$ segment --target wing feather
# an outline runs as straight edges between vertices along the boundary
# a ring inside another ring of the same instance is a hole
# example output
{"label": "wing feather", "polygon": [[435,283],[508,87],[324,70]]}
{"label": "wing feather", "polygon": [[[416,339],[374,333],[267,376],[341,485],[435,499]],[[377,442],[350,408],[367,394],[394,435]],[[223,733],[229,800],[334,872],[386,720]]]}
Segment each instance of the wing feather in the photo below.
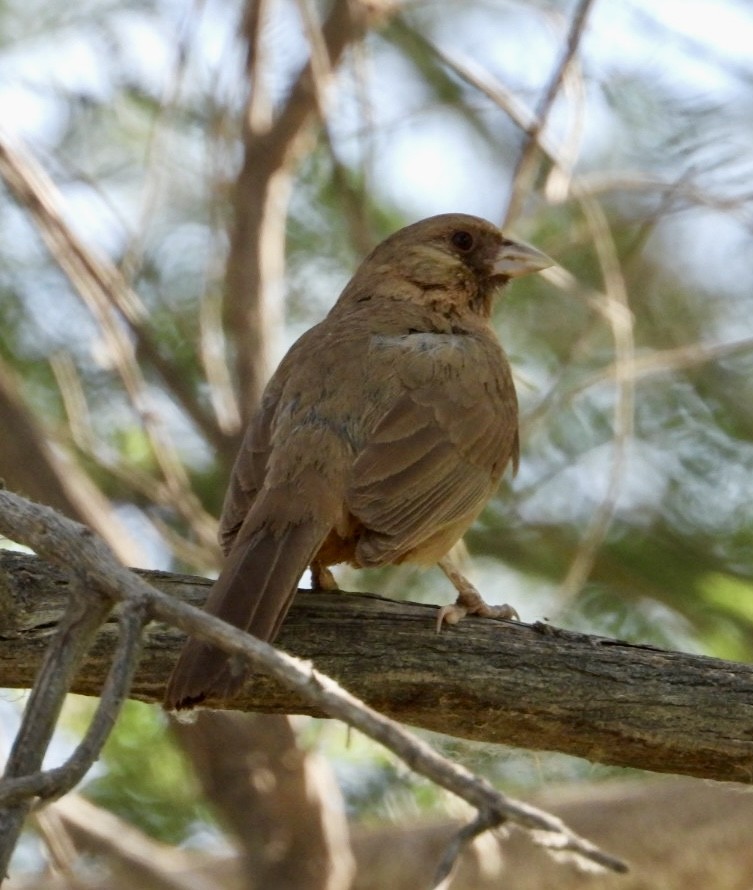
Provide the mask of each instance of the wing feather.
{"label": "wing feather", "polygon": [[[347,495],[347,507],[366,529],[355,553],[361,565],[395,562],[441,536],[443,529],[457,530],[456,538],[461,536],[492,494],[507,462],[517,454],[517,404],[508,364],[496,343],[436,334],[427,349],[427,335],[423,333],[419,349],[413,351],[406,362],[405,355],[391,358],[396,368],[407,368],[387,410],[381,414],[356,458]],[[402,349],[411,349],[409,337],[403,339]]]}

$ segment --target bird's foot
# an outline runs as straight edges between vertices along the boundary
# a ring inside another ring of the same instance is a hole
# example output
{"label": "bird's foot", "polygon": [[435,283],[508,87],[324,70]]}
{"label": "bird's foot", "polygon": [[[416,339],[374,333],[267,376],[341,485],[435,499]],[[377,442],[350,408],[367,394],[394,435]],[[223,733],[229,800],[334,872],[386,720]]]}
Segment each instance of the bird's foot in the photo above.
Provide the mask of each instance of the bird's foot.
{"label": "bird's foot", "polygon": [[315,562],[310,565],[312,580],[312,589],[321,591],[338,590],[338,585],[333,574],[327,566]]}
{"label": "bird's foot", "polygon": [[519,616],[515,608],[508,604],[498,605],[490,605],[485,602],[478,592],[474,590],[472,597],[467,593],[461,593],[455,603],[441,607],[438,612],[436,626],[437,632],[441,631],[443,624],[454,625],[468,615],[476,615],[487,618],[498,618],[519,620]]}
{"label": "bird's foot", "polygon": [[438,612],[436,627],[437,632],[441,631],[443,624],[454,625],[468,615],[476,615],[487,618],[498,618],[520,620],[516,609],[508,604],[498,605],[490,605],[485,602],[478,591],[446,557],[438,563],[458,591],[458,596],[455,603],[441,607]]}

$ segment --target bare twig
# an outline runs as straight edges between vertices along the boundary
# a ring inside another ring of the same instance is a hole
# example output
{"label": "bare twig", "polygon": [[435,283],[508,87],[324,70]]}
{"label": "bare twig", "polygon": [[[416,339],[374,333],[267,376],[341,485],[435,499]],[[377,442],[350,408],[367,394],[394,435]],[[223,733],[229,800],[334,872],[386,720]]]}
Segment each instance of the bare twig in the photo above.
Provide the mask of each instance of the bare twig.
{"label": "bare twig", "polygon": [[560,141],[557,153],[557,163],[553,164],[544,187],[544,193],[549,202],[553,204],[562,203],[570,193],[574,169],[580,150],[586,117],[586,90],[579,60],[575,57],[565,73],[563,84],[566,98],[570,99],[574,111],[569,116],[569,129]]}
{"label": "bare twig", "polygon": [[633,355],[620,363],[615,362],[597,371],[566,389],[560,388],[564,375],[560,376],[533,408],[521,418],[521,432],[526,436],[531,427],[542,421],[553,403],[557,400],[566,405],[591,388],[606,385],[614,385],[618,372],[622,381],[630,380],[635,387],[646,379],[657,375],[668,374],[695,368],[720,359],[753,352],[753,337],[735,341],[716,343],[697,342],[674,348],[659,350],[643,355]]}
{"label": "bare twig", "polygon": [[269,0],[252,0],[246,3],[241,29],[247,43],[246,72],[251,88],[246,109],[246,126],[251,133],[265,133],[272,125],[273,105],[268,85],[269,55],[265,40]]}
{"label": "bare twig", "polygon": [[[121,888],[147,887],[151,890],[213,890],[226,884],[219,876],[216,860],[206,860],[203,856],[154,840],[130,823],[101,807],[95,805],[74,792],[35,815],[37,820],[49,813],[54,813],[64,828],[73,838],[78,849],[103,859],[114,869],[105,886]],[[122,875],[120,882],[114,878]]]}
{"label": "bare twig", "polygon": [[[204,0],[194,0],[191,14],[187,14],[174,42],[174,59],[169,75],[165,81],[160,99],[154,115],[151,120],[144,148],[143,167],[145,173],[141,188],[141,204],[138,223],[130,235],[119,267],[125,283],[130,284],[143,263],[145,235],[156,208],[162,183],[162,166],[157,163],[164,144],[168,126],[174,122],[178,108],[178,101],[188,65],[190,42],[190,28],[198,29]],[[199,408],[191,392],[183,386],[182,375],[174,375],[174,369],[168,366],[172,383],[179,383],[181,392],[188,395],[192,409]],[[205,422],[209,419],[202,413],[201,420]],[[216,433],[216,426],[211,431]]]}
{"label": "bare twig", "polygon": [[71,890],[83,890],[83,886],[75,873],[75,865],[77,858],[77,850],[59,814],[51,808],[35,812],[35,819],[36,827],[47,851],[47,856],[55,872],[64,875]]}
{"label": "bare twig", "polygon": [[591,231],[603,277],[607,299],[599,308],[611,328],[615,347],[615,380],[617,392],[615,403],[613,453],[605,492],[584,533],[561,586],[562,601],[571,600],[579,591],[591,572],[598,550],[606,536],[616,509],[618,495],[627,459],[627,449],[633,432],[634,412],[634,379],[627,371],[633,359],[634,351],[633,327],[627,291],[621,270],[618,255],[605,214],[596,199],[584,195],[581,200]]}
{"label": "bare twig", "polygon": [[[322,94],[330,71],[335,70],[347,48],[362,34],[373,18],[389,14],[389,4],[362,0],[335,0],[326,19],[320,26],[310,19],[308,5],[302,5],[312,46],[311,57],[298,74],[279,113],[272,120],[264,111],[266,104],[251,93],[244,131],[244,159],[234,190],[234,220],[226,273],[225,325],[228,338],[236,348],[235,365],[242,414],[246,417],[258,403],[269,370],[282,315],[282,283],[284,268],[285,225],[294,169],[308,145],[309,126],[324,98]],[[262,24],[250,16],[246,25],[252,64],[258,56]]]}
{"label": "bare twig", "polygon": [[355,188],[351,180],[351,172],[340,158],[328,123],[327,112],[327,101],[334,74],[322,33],[311,0],[296,0],[310,48],[311,77],[323,142],[329,154],[333,166],[332,179],[342,198],[342,210],[347,215],[350,240],[358,254],[365,255],[374,247],[374,239],[369,230],[367,219],[368,201],[363,187]]}
{"label": "bare twig", "polygon": [[5,778],[0,784],[0,806],[14,806],[29,798],[36,797],[48,801],[56,799],[71,790],[83,777],[97,759],[114,726],[123,704],[127,698],[138,662],[138,652],[146,616],[142,601],[130,600],[125,605],[119,619],[120,633],[119,643],[114,653],[112,664],[95,713],[84,737],[68,760],[59,767],[14,778]]}
{"label": "bare twig", "polygon": [[[96,435],[83,386],[74,363],[68,353],[58,352],[49,359],[64,406],[68,423],[66,431],[75,446],[133,493],[142,495],[145,502],[158,508],[174,506],[175,496],[166,482],[156,481],[153,475],[126,461],[121,454]],[[191,540],[187,541],[168,523],[163,520],[158,510],[151,512],[150,519],[162,536],[176,548],[175,552],[189,565],[206,567],[217,563],[220,553],[216,537],[217,521],[205,511],[195,511],[190,525]]]}
{"label": "bare twig", "polygon": [[[232,384],[231,373],[227,360],[226,339],[222,324],[222,297],[220,289],[207,287],[204,293],[199,307],[200,357],[208,389],[209,398],[220,428],[230,442],[235,442],[242,423],[239,407]],[[227,461],[234,457],[235,451],[228,446],[222,455]],[[218,244],[216,250],[211,251],[216,257],[222,253]]]}
{"label": "bare twig", "polygon": [[[59,192],[51,179],[25,148],[13,144],[9,137],[0,132],[0,173],[20,204],[25,207],[34,219],[41,236],[51,254],[98,323],[109,351],[133,406],[149,434],[155,455],[168,479],[181,476],[182,470],[146,394],[147,390],[135,356],[151,364],[189,416],[211,443],[218,447],[225,441],[216,425],[199,404],[184,375],[164,358],[146,323],[146,310],[137,294],[130,288],[120,272],[108,259],[97,255],[78,238],[64,219]],[[135,340],[135,348],[122,323],[126,323]]]}
{"label": "bare twig", "polygon": [[204,612],[168,597],[119,564],[105,543],[78,525],[39,505],[35,505],[9,492],[0,491],[0,530],[27,544],[44,557],[59,564],[70,565],[72,558],[94,595],[144,603],[152,615],[197,637],[206,640],[243,659],[271,676],[329,714],[357,728],[392,751],[411,768],[465,800],[480,811],[494,813],[498,819],[507,819],[534,833],[536,841],[542,845],[568,851],[596,865],[618,872],[626,871],[624,864],[574,833],[560,820],[533,807],[511,799],[497,791],[487,782],[441,756],[425,742],[413,736],[396,723],[370,708],[340,687],[335,681],[302,662]]}
{"label": "bare twig", "polygon": [[549,84],[537,107],[533,120],[526,132],[526,139],[514,172],[509,201],[504,220],[504,226],[508,226],[519,216],[523,202],[523,197],[528,191],[535,175],[536,165],[536,154],[539,149],[539,137],[545,126],[550,112],[561,88],[569,67],[577,51],[584,32],[586,20],[595,0],[580,0],[573,15],[568,34],[564,51],[557,67],[551,76]]}
{"label": "bare twig", "polygon": [[318,116],[322,122],[326,121],[328,91],[334,73],[320,23],[312,0],[296,0],[306,37],[309,44],[309,66],[311,82]]}
{"label": "bare twig", "polygon": [[[140,331],[144,335],[136,341],[143,347],[151,342],[143,320],[144,310],[137,296],[126,284],[113,263],[94,255],[74,234],[63,218],[55,186],[40,166],[32,161],[28,153],[13,146],[9,140],[0,134],[0,172],[20,202],[31,213],[48,248],[98,323],[133,407],[142,422],[156,460],[165,479],[165,490],[172,506],[190,525],[199,527],[206,524],[207,515],[197,497],[192,494],[185,468],[159,411],[152,401],[124,321],[134,333]],[[223,440],[216,429],[212,432],[212,423],[203,428],[212,442]],[[153,345],[155,358],[160,351]]]}
{"label": "bare twig", "polygon": [[[112,607],[113,602],[105,593],[92,597],[85,593],[88,581],[84,566],[69,560],[67,564],[76,583],[63,619],[48,649],[24,713],[21,726],[14,742],[6,767],[4,778],[11,780],[36,774],[40,769],[77,665]],[[9,861],[31,804],[31,799],[27,798],[19,802],[0,808],[0,875],[6,874]],[[50,531],[40,513],[35,519],[29,518],[31,535],[45,547]],[[71,522],[85,534],[92,537],[90,532]],[[51,516],[56,516],[53,510],[45,508]],[[14,533],[2,522],[7,532]],[[8,492],[0,492],[5,497]]]}
{"label": "bare twig", "polygon": [[23,491],[30,497],[42,501],[90,527],[98,529],[122,560],[130,565],[143,563],[143,550],[116,512],[112,503],[92,481],[90,477],[72,458],[67,449],[59,447],[48,420],[32,412],[22,390],[22,381],[17,372],[0,357],[0,431],[0,477],[4,477],[13,488]]}
{"label": "bare twig", "polygon": [[712,193],[695,183],[685,175],[680,181],[670,180],[651,172],[622,170],[618,171],[585,172],[579,176],[580,185],[592,194],[608,192],[642,192],[668,194],[683,198],[685,202],[708,208],[731,215],[735,219],[750,233],[753,229],[753,215],[749,206],[753,198],[753,194],[749,192],[732,196]]}
{"label": "bare twig", "polygon": [[[698,342],[674,348],[656,351],[647,355],[634,356],[621,370],[622,376],[629,375],[637,382],[645,378],[658,374],[669,373],[694,368],[709,362],[737,355],[753,352],[753,337],[739,340],[714,344]],[[616,362],[583,381],[568,395],[572,397],[589,388],[608,382],[612,382],[617,372]]]}
{"label": "bare twig", "polygon": [[466,846],[478,836],[488,830],[497,827],[505,821],[499,814],[489,811],[480,811],[475,819],[460,829],[451,839],[437,867],[433,880],[431,890],[444,890],[448,887],[456,862]]}

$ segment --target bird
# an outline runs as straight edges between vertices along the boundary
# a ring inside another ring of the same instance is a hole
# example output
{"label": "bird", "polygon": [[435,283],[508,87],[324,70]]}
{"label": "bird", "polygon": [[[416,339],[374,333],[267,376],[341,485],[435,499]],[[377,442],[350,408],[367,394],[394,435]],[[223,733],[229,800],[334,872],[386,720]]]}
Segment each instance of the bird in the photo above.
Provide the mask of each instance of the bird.
{"label": "bird", "polygon": [[[439,611],[436,625],[454,624],[466,615],[518,617],[511,606],[488,606],[447,555],[491,498],[508,463],[516,472],[519,458],[518,406],[511,368],[490,321],[495,296],[511,279],[546,269],[553,262],[536,248],[507,237],[489,221],[468,214],[446,213],[408,225],[386,238],[365,258],[325,318],[296,340],[270,379],[242,440],[224,501],[218,534],[225,559],[204,610],[265,641],[275,640],[305,570],[310,567],[313,588],[337,587],[329,567],[341,563],[364,567],[412,563],[424,566],[439,564],[459,592],[456,603]],[[206,700],[231,700],[245,681],[245,669],[214,645],[189,637],[167,683],[163,706],[170,711],[188,710]]]}

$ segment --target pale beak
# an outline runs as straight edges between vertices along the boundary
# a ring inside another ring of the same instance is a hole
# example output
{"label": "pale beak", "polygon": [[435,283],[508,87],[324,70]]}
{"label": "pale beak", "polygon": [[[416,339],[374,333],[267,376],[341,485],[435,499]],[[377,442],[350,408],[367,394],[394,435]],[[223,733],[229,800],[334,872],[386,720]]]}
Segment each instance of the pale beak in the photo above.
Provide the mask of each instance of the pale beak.
{"label": "pale beak", "polygon": [[505,240],[496,257],[493,267],[493,275],[508,278],[514,278],[538,272],[555,265],[554,261],[541,251],[523,242],[518,242],[510,240]]}

